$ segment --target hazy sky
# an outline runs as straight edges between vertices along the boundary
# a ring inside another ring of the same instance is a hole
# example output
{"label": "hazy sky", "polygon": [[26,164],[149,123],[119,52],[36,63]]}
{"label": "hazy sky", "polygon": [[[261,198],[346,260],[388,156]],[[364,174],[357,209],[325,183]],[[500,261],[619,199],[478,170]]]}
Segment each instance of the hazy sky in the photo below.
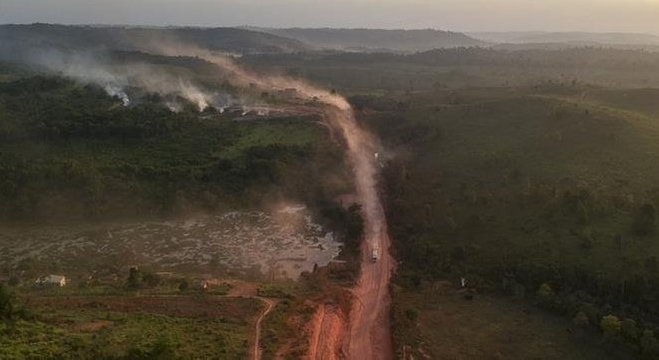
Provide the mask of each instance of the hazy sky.
{"label": "hazy sky", "polygon": [[247,25],[281,27],[358,27],[381,28],[433,28],[463,31],[550,30],[562,30],[648,32],[659,34],[659,0],[0,0],[0,23],[23,23],[40,22],[78,24],[133,24],[226,26]]}

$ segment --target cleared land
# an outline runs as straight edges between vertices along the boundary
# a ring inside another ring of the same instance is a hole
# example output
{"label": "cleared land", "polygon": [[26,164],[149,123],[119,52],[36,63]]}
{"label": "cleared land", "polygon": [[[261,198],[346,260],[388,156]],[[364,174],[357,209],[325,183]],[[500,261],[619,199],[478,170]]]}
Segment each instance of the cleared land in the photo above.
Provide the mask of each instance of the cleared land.
{"label": "cleared land", "polygon": [[115,358],[150,358],[160,356],[172,356],[201,359],[244,359],[249,351],[248,343],[256,318],[261,312],[262,303],[255,299],[181,296],[117,297],[59,297],[30,297],[29,306],[35,317],[34,321],[20,321],[13,326],[3,325],[3,333],[11,336],[0,336],[0,357],[7,359],[41,358],[45,357],[67,359],[100,357]]}
{"label": "cleared land", "polygon": [[397,352],[400,357],[406,359],[470,360],[491,359],[527,359],[548,360],[552,359],[575,360],[634,359],[623,352],[619,353],[612,347],[603,344],[599,332],[577,328],[567,319],[550,315],[522,301],[514,302],[504,298],[476,295],[473,300],[466,300],[464,291],[456,290],[451,284],[440,283],[418,292],[396,291],[394,297],[394,309],[397,333]]}

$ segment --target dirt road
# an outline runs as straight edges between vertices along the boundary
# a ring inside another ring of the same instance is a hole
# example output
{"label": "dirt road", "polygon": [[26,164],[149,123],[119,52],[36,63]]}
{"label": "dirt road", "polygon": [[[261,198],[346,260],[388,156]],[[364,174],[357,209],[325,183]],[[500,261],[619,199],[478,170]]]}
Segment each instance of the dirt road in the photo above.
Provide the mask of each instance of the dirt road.
{"label": "dirt road", "polygon": [[[344,352],[349,359],[393,359],[393,348],[391,338],[389,315],[389,282],[393,266],[393,262],[388,253],[384,254],[377,263],[371,263],[369,257],[371,244],[365,242],[363,246],[363,257],[361,274],[357,284],[353,290],[354,298],[350,315],[350,329],[347,340],[344,346]],[[384,234],[384,239],[375,240],[384,246],[390,242]]]}
{"label": "dirt road", "polygon": [[[384,210],[377,189],[378,168],[375,157],[376,147],[373,137],[359,126],[349,105],[328,110],[326,120],[331,126],[340,131],[346,141],[348,158],[355,175],[356,197],[362,208],[362,215],[364,219],[364,239],[362,245],[361,271],[356,286],[351,290],[354,296],[347,325],[344,318],[333,312],[329,312],[326,305],[321,306],[316,316],[316,323],[309,356],[313,359],[334,359],[343,358],[364,360],[377,359],[392,359],[393,355],[389,318],[389,310],[390,302],[388,285],[395,265],[389,253],[390,242]],[[376,262],[371,262],[371,253],[374,248],[379,249],[380,257]]]}
{"label": "dirt road", "polygon": [[255,332],[253,352],[252,352],[254,360],[260,360],[261,358],[260,336],[261,332],[261,324],[263,320],[272,310],[274,308],[275,302],[274,300],[258,297],[253,298],[258,299],[264,303],[266,307],[263,312],[258,318],[255,324]]}
{"label": "dirt road", "polygon": [[[169,55],[194,55],[216,65],[225,74],[230,74],[234,85],[248,87],[257,87],[265,91],[280,91],[294,87],[297,98],[304,99],[305,103],[324,104],[318,107],[326,123],[345,139],[346,155],[354,173],[357,200],[361,206],[365,225],[362,266],[361,274],[354,289],[355,299],[346,324],[344,315],[323,308],[319,325],[313,324],[312,328],[317,329],[323,341],[310,341],[317,346],[311,348],[308,355],[312,358],[326,358],[331,359],[341,357],[364,360],[375,359],[388,359],[392,357],[391,338],[388,317],[389,307],[388,284],[395,265],[389,254],[389,241],[386,220],[377,189],[378,166],[374,155],[377,151],[376,140],[357,123],[352,107],[347,100],[334,92],[313,86],[301,81],[274,75],[257,74],[244,69],[225,56],[213,53],[208,50],[198,49],[180,44],[167,44],[161,43],[159,52]],[[369,258],[370,250],[376,246],[380,248],[381,259],[375,263],[370,263]],[[330,352],[324,352],[316,347],[321,345]]]}

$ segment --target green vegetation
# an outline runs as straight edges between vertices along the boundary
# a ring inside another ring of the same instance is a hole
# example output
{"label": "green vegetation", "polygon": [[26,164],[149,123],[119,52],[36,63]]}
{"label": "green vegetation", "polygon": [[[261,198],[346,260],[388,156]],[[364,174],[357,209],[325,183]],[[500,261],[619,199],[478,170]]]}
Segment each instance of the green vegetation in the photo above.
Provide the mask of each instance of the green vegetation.
{"label": "green vegetation", "polygon": [[[349,53],[303,55],[253,55],[242,60],[252,66],[272,68],[309,79],[348,95],[359,116],[383,141],[387,160],[381,183],[395,249],[394,256],[401,261],[395,283],[411,293],[424,292],[441,280],[465,277],[470,288],[520,299],[571,320],[574,327],[590,332],[599,331],[602,319],[610,314],[620,319],[621,331],[606,345],[622,350],[601,355],[618,359],[630,348],[652,359],[654,346],[659,320],[656,316],[659,283],[656,220],[659,149],[659,108],[657,102],[656,53],[598,48],[505,51],[473,48],[436,50],[412,55]],[[418,339],[405,338],[399,331],[402,321],[395,326],[399,352],[405,344],[433,343],[427,334]],[[399,319],[423,319],[427,314],[417,309],[400,309]],[[548,358],[555,358],[569,346],[567,342],[546,350]],[[419,300],[427,308],[437,308],[433,298]],[[529,331],[538,330],[538,325],[528,324]]]}
{"label": "green vegetation", "polygon": [[[658,253],[656,229],[656,184],[659,178],[655,163],[659,162],[659,122],[646,115],[580,100],[577,95],[586,89],[571,85],[517,89],[483,98],[483,89],[455,91],[450,96],[443,91],[416,94],[398,98],[407,105],[398,109],[388,109],[370,117],[369,121],[385,139],[395,156],[384,172],[389,218],[397,256],[404,264],[398,271],[398,283],[413,289],[423,289],[424,284],[441,279],[466,277],[471,287],[531,298],[542,308],[573,318],[582,311],[610,337],[620,338],[638,349],[640,337],[630,334],[645,329],[654,330],[657,322],[653,315],[656,305],[655,294],[659,279],[653,264]],[[603,317],[614,314],[637,330],[613,334]]]}
{"label": "green vegetation", "polygon": [[[441,49],[412,54],[315,52],[280,54],[285,46],[277,38],[272,51],[254,51],[236,61],[252,69],[301,77],[350,97],[360,119],[382,139],[382,189],[396,257],[400,262],[393,287],[393,319],[397,354],[425,358],[455,358],[624,359],[641,356],[655,360],[659,351],[659,233],[656,226],[659,203],[659,107],[656,102],[659,84],[659,54],[651,52],[597,48],[553,50]],[[83,86],[55,76],[25,78],[2,64],[0,84],[0,214],[3,219],[89,218],[167,215],[196,209],[211,210],[256,206],[285,199],[309,203],[324,224],[347,239],[342,257],[349,262],[305,274],[298,286],[262,286],[258,294],[278,300],[263,326],[264,357],[301,356],[306,345],[295,337],[311,315],[315,297],[344,307],[346,299],[332,284],[349,284],[354,278],[362,225],[357,206],[346,210],[335,203],[351,186],[341,150],[313,120],[296,118],[273,121],[236,121],[211,109],[201,114],[188,103],[180,113],[169,112],[157,95],[137,93],[137,104],[127,108],[95,86]],[[53,309],[62,322],[37,309],[37,321],[17,320],[18,336],[8,336],[11,351],[29,351],[27,344],[43,333],[54,339],[48,351],[73,351],[62,337],[94,345],[97,338],[117,345],[109,356],[121,357],[177,353],[184,357],[192,351],[172,339],[187,335],[194,325],[211,333],[210,324],[166,314],[103,310]],[[187,69],[199,78],[218,70],[198,59],[161,57],[141,53],[112,51],[113,62],[152,62],[168,68]],[[119,291],[147,291],[159,280],[135,271]],[[83,322],[110,321],[113,325],[92,338],[66,324]],[[224,349],[245,355],[245,338],[215,333]],[[219,85],[233,95],[241,95],[232,85],[210,75],[204,86]],[[178,278],[170,293],[188,294],[192,284]],[[165,330],[126,342],[144,326]],[[213,32],[183,31],[205,44]],[[456,290],[446,283],[458,284],[463,277],[468,289]],[[247,312],[240,323],[232,323],[241,335]],[[259,99],[277,102],[276,96],[265,93]],[[53,41],[64,41],[60,27]],[[32,27],[42,32],[49,26]]]}
{"label": "green vegetation", "polygon": [[319,295],[317,290],[307,280],[300,283],[263,286],[258,289],[259,296],[276,299],[276,303],[272,311],[264,320],[262,326],[262,337],[261,342],[263,349],[263,359],[290,358],[302,358],[306,353],[308,344],[306,339],[300,336],[301,330],[308,324],[315,309],[308,299]]}
{"label": "green vegetation", "polygon": [[184,297],[172,298],[144,297],[131,298],[117,297],[92,297],[74,298],[53,297],[33,299],[35,320],[20,320],[10,326],[0,324],[0,358],[7,359],[42,358],[74,359],[87,358],[122,359],[168,359],[211,358],[244,359],[248,350],[248,335],[251,331],[251,320],[258,311],[260,303],[251,299],[199,299]]}
{"label": "green vegetation", "polygon": [[529,306],[526,302],[478,294],[473,300],[465,300],[465,291],[454,290],[452,284],[436,283],[434,287],[420,290],[406,290],[394,286],[393,299],[393,321],[397,355],[401,359],[404,355],[416,358],[449,359],[563,359],[569,360],[634,359],[611,342],[602,343],[599,334],[593,329],[571,325],[568,319],[558,318]]}
{"label": "green vegetation", "polygon": [[[300,119],[237,122],[218,114],[208,118],[190,109],[177,114],[169,111],[155,99],[130,108],[122,107],[100,89],[91,86],[83,87],[61,78],[36,77],[0,84],[0,162],[0,217],[5,219],[74,218],[106,218],[112,216],[128,217],[135,214],[167,214],[193,209],[211,209],[253,206],[282,197],[307,201],[331,197],[347,185],[343,163],[342,152],[327,138],[325,129],[308,120]],[[331,174],[330,181],[317,181],[321,174]]]}

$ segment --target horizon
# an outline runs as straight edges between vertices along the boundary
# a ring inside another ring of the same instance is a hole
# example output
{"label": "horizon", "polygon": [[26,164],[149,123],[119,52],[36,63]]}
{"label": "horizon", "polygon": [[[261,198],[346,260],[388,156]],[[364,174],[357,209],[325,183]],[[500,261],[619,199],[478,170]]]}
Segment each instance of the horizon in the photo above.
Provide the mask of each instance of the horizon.
{"label": "horizon", "polygon": [[199,28],[204,29],[229,28],[251,30],[265,29],[278,30],[296,29],[313,30],[374,30],[397,31],[428,31],[447,32],[467,34],[485,34],[489,33],[496,34],[512,34],[516,33],[525,34],[588,34],[611,35],[617,34],[624,35],[646,35],[659,36],[659,32],[623,31],[610,31],[606,30],[598,31],[570,30],[529,30],[517,29],[511,30],[475,31],[461,31],[452,29],[444,28],[421,27],[417,28],[395,28],[373,27],[342,27],[322,26],[316,27],[294,26],[263,26],[246,24],[229,26],[227,25],[196,25],[174,24],[170,25],[166,24],[133,24],[111,23],[72,23],[38,22],[8,22],[0,23],[0,26],[13,26],[48,25],[83,27],[105,27],[150,28]]}
{"label": "horizon", "polygon": [[[506,0],[494,2],[485,0],[413,0],[404,2],[400,0],[339,0],[329,3],[316,0],[281,0],[263,3],[255,0],[192,0],[188,1],[172,0],[118,0],[110,2],[101,1],[63,0],[54,3],[44,0],[25,1],[17,0],[0,0],[0,24],[15,24],[45,23],[75,25],[97,24],[101,25],[144,26],[237,27],[245,26],[269,28],[330,28],[403,29],[446,29],[450,31],[466,33],[485,32],[562,32],[659,34],[659,0],[558,0],[548,3],[526,0]],[[154,6],[158,8],[158,12],[153,11]]]}

